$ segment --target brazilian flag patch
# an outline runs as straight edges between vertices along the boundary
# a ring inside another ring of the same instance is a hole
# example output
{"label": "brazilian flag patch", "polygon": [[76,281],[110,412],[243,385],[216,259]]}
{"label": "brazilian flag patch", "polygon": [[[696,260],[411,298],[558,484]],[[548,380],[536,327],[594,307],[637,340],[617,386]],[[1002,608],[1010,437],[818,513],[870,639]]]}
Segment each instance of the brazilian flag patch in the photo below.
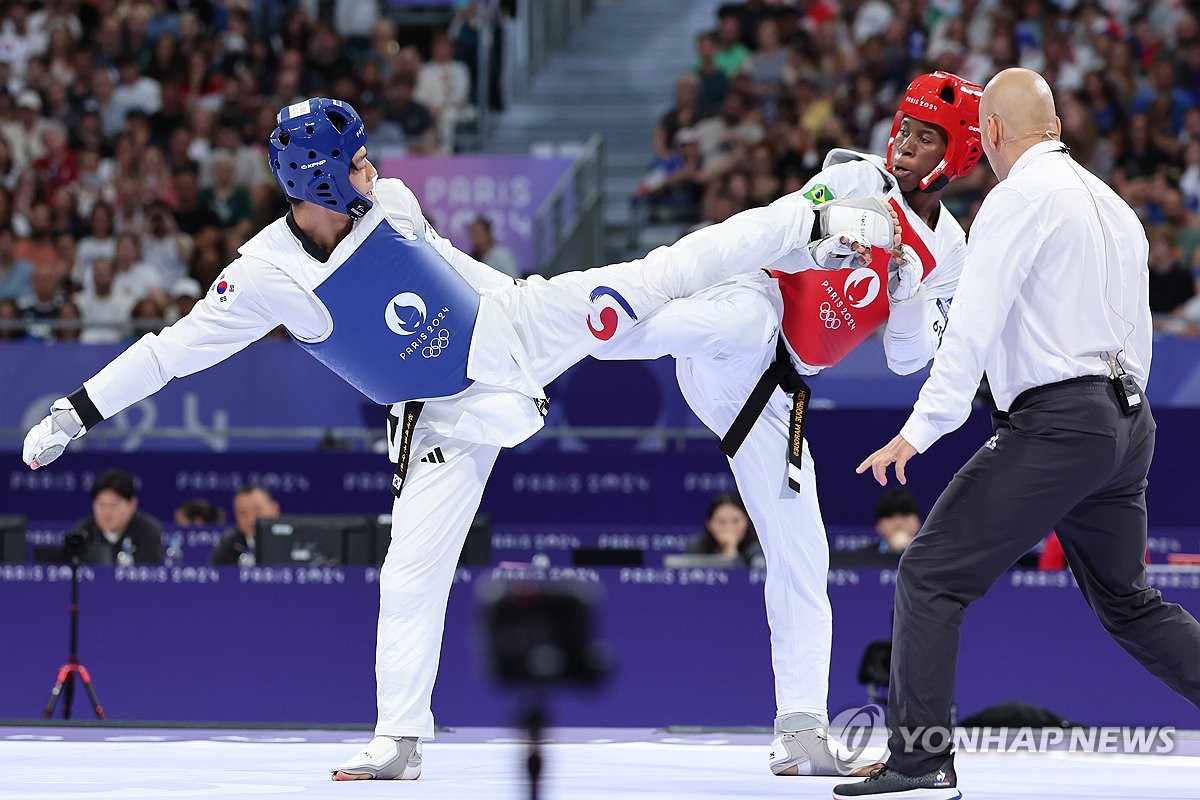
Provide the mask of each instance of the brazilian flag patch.
{"label": "brazilian flag patch", "polygon": [[821,204],[835,199],[832,193],[825,184],[817,184],[808,191],[801,195],[814,204]]}

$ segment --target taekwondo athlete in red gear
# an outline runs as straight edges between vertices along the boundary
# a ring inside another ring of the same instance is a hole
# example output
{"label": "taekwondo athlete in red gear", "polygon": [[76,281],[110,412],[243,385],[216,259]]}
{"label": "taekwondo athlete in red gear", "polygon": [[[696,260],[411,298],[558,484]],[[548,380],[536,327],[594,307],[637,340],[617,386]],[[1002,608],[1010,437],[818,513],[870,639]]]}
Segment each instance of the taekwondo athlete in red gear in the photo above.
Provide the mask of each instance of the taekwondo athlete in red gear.
{"label": "taekwondo athlete in red gear", "polygon": [[[430,701],[439,658],[445,609],[459,553],[499,448],[518,444],[540,429],[547,404],[542,387],[609,338],[616,340],[660,306],[752,268],[736,256],[749,254],[755,264],[782,260],[799,269],[811,263],[809,246],[846,247],[822,241],[833,231],[857,231],[865,243],[888,246],[895,238],[895,220],[885,205],[828,204],[818,211],[797,194],[694,234],[632,262],[518,282],[457,250],[429,226],[414,195],[399,179],[380,179],[366,154],[367,134],[357,111],[342,101],[316,97],[281,109],[269,145],[269,166],[291,203],[291,210],[247,242],[191,313],[157,335],[145,335],[72,394],[53,402],[50,414],[26,436],[22,458],[35,469],[53,462],[74,438],[163,387],[169,381],[215,365],[282,324],[306,351],[371,399],[389,407],[390,454],[395,463],[392,543],[381,570],[376,665],[378,712],[376,735],[362,751],[331,770],[334,779],[413,779],[421,774],[421,741],[435,735]],[[436,449],[441,458],[421,460]]]}
{"label": "taekwondo athlete in red gear", "polygon": [[977,117],[981,87],[951,74],[938,72],[919,76],[906,90],[894,119],[886,158],[842,149],[831,150],[822,169],[800,191],[815,203],[848,198],[874,198],[886,201],[898,214],[903,238],[896,255],[878,247],[869,259],[826,252],[825,245],[810,247],[818,268],[784,274],[768,262],[757,262],[763,269],[668,304],[621,341],[594,354],[605,359],[676,357],[679,388],[698,417],[719,436],[767,559],[765,590],[778,707],[769,766],[777,775],[849,775],[873,765],[877,759],[853,755],[828,733],[827,704],[832,615],[827,594],[828,545],[819,507],[813,461],[802,435],[808,390],[802,378],[834,365],[881,326],[889,368],[900,375],[914,372],[930,362],[937,348],[965,256],[965,233],[939,199],[947,183],[970,172],[982,156]]}

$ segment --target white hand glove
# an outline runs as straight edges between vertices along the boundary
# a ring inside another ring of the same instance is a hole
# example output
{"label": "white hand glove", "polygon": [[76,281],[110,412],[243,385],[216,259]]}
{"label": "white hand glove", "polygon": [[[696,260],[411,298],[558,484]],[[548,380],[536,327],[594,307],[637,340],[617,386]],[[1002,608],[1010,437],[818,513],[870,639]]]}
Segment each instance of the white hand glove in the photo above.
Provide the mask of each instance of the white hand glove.
{"label": "white hand glove", "polygon": [[898,224],[894,211],[882,201],[871,197],[830,201],[815,207],[816,219],[809,251],[818,267],[826,269],[838,269],[859,264],[870,264],[870,247],[892,248],[898,241]]}
{"label": "white hand glove", "polygon": [[918,291],[924,271],[922,261],[916,252],[908,244],[903,244],[899,246],[901,253],[900,257],[893,255],[889,262],[889,274],[888,291],[890,299],[894,302],[902,302],[912,298]]}
{"label": "white hand glove", "polygon": [[51,405],[51,413],[39,423],[29,430],[25,438],[23,448],[23,461],[33,469],[49,464],[60,456],[70,441],[80,437],[86,432],[81,420],[70,403],[66,398],[60,398]]}
{"label": "white hand glove", "polygon": [[872,260],[870,248],[851,241],[849,232],[841,232],[810,243],[808,250],[817,268],[825,270],[835,270],[868,265]]}

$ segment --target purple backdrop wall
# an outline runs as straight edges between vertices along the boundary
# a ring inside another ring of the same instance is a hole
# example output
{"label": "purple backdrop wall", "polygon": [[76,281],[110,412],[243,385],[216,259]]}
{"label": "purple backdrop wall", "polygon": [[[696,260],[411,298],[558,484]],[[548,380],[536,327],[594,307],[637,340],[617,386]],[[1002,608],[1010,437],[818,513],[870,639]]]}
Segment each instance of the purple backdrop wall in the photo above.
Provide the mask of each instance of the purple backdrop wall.
{"label": "purple backdrop wall", "polygon": [[[369,722],[373,715],[371,664],[376,589],[362,569],[323,572],[171,570],[134,573],[97,569],[84,587],[83,654],[114,717],[264,721]],[[651,569],[643,572],[585,572],[608,589],[603,628],[615,648],[620,671],[599,697],[569,696],[556,705],[563,724],[764,724],[773,707],[761,587],[744,573],[700,573],[685,583],[682,572]],[[967,614],[958,700],[965,714],[1006,698],[1025,699],[1093,724],[1173,724],[1200,727],[1197,713],[1149,678],[1101,632],[1065,574],[1009,578]],[[712,493],[733,487],[714,441],[566,441],[543,436],[502,455],[483,502],[501,537],[535,529],[551,536],[585,527],[588,535],[690,531]],[[96,471],[117,464],[139,475],[145,508],[165,519],[185,497],[204,496],[227,507],[232,490],[246,481],[266,483],[290,512],[387,512],[390,468],[382,455],[343,452],[213,451],[214,443],[192,436],[167,452],[121,452],[93,447],[70,453],[51,468],[30,473],[15,457],[16,439],[0,442],[7,459],[0,473],[0,511],[63,524],[88,513],[87,487]],[[137,447],[137,420],[215,429],[219,411],[229,424],[374,425],[380,410],[353,396],[291,346],[266,343],[203,376],[175,383],[136,414],[120,447]],[[896,433],[920,379],[882,381],[851,366],[820,378],[818,395],[856,407],[815,408],[807,431],[817,461],[822,505],[835,547],[867,526],[878,487],[851,471],[861,458]],[[66,648],[66,588],[58,572],[0,567],[0,717],[36,716]],[[1155,359],[1165,402],[1151,391],[1160,433],[1150,492],[1153,561],[1170,551],[1200,552],[1200,525],[1195,514],[1195,454],[1200,448],[1195,361]],[[678,399],[668,361],[639,364],[585,363],[552,386],[552,424],[686,427],[698,424]],[[510,721],[511,701],[481,680],[472,638],[474,575],[454,590],[436,707],[444,724],[502,724]],[[831,706],[835,711],[864,699],[852,676],[865,643],[887,636],[892,587],[875,572],[834,571],[830,589],[836,620]],[[103,354],[83,348],[4,348],[3,375],[22,375],[0,394],[0,427],[13,430],[88,375]],[[925,508],[991,430],[986,413],[978,410],[963,427],[912,463],[910,486]],[[1161,574],[1167,597],[1200,608],[1200,577],[1184,573]],[[200,537],[185,563],[194,564],[213,539]],[[298,369],[310,392],[293,391]]]}
{"label": "purple backdrop wall", "polygon": [[[373,722],[373,640],[377,595],[374,572],[348,568],[318,570],[210,568],[195,570],[93,568],[83,584],[80,654],[112,719],[332,723]],[[603,590],[599,631],[611,646],[617,668],[606,688],[590,694],[567,693],[554,701],[554,722],[567,725],[656,726],[675,724],[768,725],[774,706],[760,571],[603,569],[566,572]],[[963,715],[1011,698],[1044,705],[1073,720],[1098,725],[1167,725],[1200,728],[1200,712],[1164,688],[1105,636],[1067,576],[1019,572],[1010,574],[966,614],[956,700]],[[32,718],[40,713],[57,668],[65,658],[68,586],[62,573],[44,568],[0,568],[0,718]],[[515,700],[482,677],[474,588],[491,573],[462,571],[451,596],[434,709],[443,725],[503,725],[512,722]],[[893,573],[864,570],[835,570],[829,578],[836,623],[829,707],[835,712],[866,702],[854,676],[865,644],[889,636]],[[1167,574],[1156,576],[1168,599],[1200,608],[1200,576]]]}

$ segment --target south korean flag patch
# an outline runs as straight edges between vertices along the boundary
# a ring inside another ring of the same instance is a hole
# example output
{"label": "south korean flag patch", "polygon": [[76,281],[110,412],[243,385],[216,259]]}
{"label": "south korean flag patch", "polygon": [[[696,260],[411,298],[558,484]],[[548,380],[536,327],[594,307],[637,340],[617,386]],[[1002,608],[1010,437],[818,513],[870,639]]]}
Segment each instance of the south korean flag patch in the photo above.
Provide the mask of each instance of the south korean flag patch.
{"label": "south korean flag patch", "polygon": [[240,296],[238,284],[226,273],[222,272],[210,289],[209,294],[210,298],[221,308],[228,308]]}

